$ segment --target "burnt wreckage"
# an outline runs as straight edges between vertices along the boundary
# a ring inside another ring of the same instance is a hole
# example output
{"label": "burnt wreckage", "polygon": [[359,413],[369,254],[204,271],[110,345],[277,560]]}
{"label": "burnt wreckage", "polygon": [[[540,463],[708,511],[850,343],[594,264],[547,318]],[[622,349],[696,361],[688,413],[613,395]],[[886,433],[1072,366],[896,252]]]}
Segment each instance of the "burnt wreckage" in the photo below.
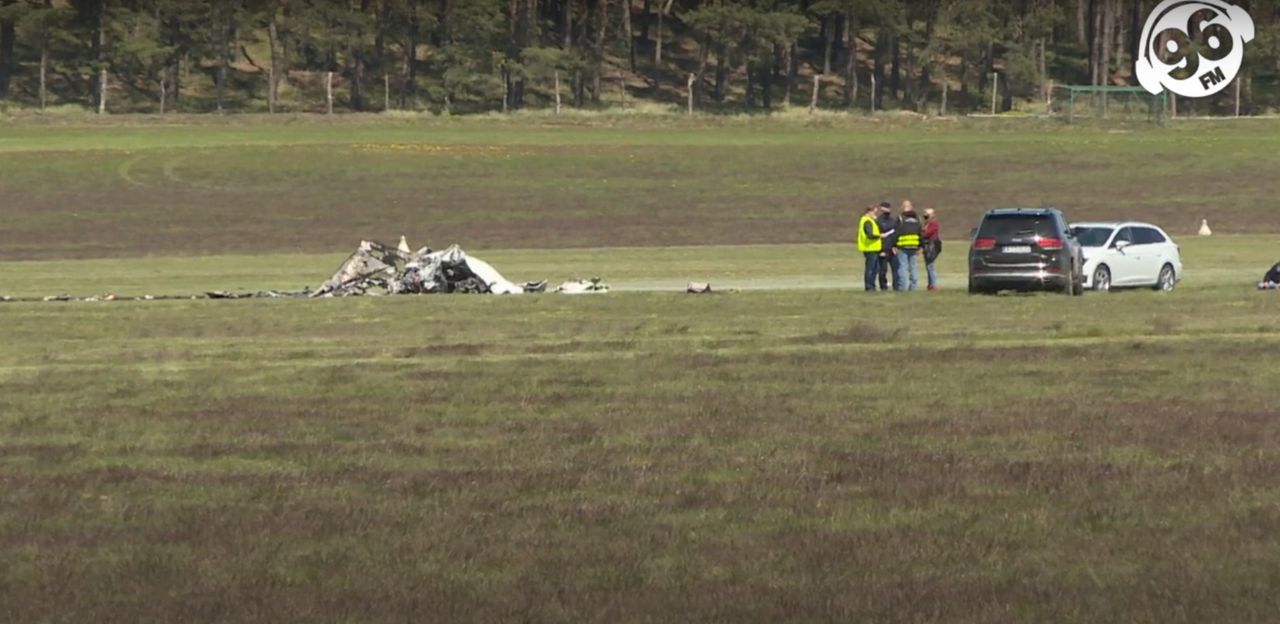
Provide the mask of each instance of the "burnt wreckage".
{"label": "burnt wreckage", "polygon": [[343,263],[328,281],[311,293],[312,297],[382,294],[475,293],[514,294],[545,291],[546,281],[516,284],[505,279],[490,265],[477,258],[469,257],[457,244],[440,251],[432,251],[428,246],[412,252],[402,238],[400,247],[393,247],[373,241],[362,241],[359,246]]}
{"label": "burnt wreckage", "polygon": [[[456,244],[438,252],[426,247],[412,252],[402,235],[399,246],[393,247],[373,241],[363,241],[330,278],[317,289],[305,288],[299,291],[268,290],[244,293],[221,291],[206,291],[202,297],[209,299],[292,298],[446,293],[505,294],[540,293],[547,290],[547,281],[515,283],[506,279],[490,264],[467,254]],[[89,297],[78,297],[63,294],[39,298],[19,298],[0,296],[0,302],[29,301],[147,301],[177,299],[197,299],[201,296],[178,295],[122,297],[112,294]],[[566,294],[607,293],[610,287],[596,278],[565,281],[554,292]]]}
{"label": "burnt wreckage", "polygon": [[[398,248],[373,241],[362,241],[356,251],[347,258],[330,279],[308,295],[314,297],[356,296],[370,294],[427,294],[440,293],[517,294],[545,292],[546,281],[515,283],[507,280],[490,264],[467,254],[456,244],[438,252],[426,247],[412,252],[402,236]],[[556,292],[606,292],[608,287],[596,279],[565,282]]]}

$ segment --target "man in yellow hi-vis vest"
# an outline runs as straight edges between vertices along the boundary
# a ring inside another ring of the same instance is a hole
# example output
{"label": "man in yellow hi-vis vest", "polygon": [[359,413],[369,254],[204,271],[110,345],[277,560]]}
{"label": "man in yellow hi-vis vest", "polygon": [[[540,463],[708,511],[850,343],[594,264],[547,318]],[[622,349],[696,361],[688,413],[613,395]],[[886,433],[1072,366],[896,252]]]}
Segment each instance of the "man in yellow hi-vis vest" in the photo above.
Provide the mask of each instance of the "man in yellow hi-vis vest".
{"label": "man in yellow hi-vis vest", "polygon": [[869,205],[859,222],[857,234],[857,242],[858,250],[864,255],[865,263],[864,284],[867,291],[875,291],[881,252],[883,235],[875,217],[877,209],[876,205]]}

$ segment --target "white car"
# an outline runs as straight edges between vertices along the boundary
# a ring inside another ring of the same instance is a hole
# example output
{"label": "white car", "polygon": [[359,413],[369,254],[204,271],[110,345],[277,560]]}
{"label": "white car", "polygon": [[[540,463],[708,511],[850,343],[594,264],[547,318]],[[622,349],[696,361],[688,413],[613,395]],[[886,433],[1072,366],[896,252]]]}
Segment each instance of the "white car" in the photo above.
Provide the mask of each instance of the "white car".
{"label": "white car", "polygon": [[1083,271],[1085,288],[1100,291],[1108,291],[1115,288],[1146,287],[1170,292],[1182,278],[1183,272],[1179,248],[1163,230],[1149,223],[1135,222],[1092,222],[1072,224],[1071,231],[1081,246],[1084,258]]}

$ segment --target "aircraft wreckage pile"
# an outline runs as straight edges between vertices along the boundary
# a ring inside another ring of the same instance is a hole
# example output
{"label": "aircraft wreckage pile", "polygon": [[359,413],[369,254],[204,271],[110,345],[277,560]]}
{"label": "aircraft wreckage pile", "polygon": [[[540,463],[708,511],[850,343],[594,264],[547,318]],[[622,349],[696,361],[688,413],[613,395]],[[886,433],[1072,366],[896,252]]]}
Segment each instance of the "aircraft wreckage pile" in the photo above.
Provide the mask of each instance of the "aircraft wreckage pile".
{"label": "aircraft wreckage pile", "polygon": [[[473,293],[478,294],[519,294],[544,292],[547,285],[545,281],[518,284],[508,281],[490,264],[467,254],[456,244],[438,252],[426,247],[412,252],[402,235],[398,248],[371,241],[362,241],[357,249],[321,287],[308,295],[314,297],[355,296],[370,294],[396,295],[401,294]],[[556,292],[573,294],[595,292],[607,292],[608,286],[594,279],[568,281],[556,288]]]}
{"label": "aircraft wreckage pile", "polygon": [[[399,246],[393,247],[374,241],[363,241],[330,278],[315,290],[287,291],[268,290],[251,293],[233,293],[225,291],[211,291],[204,293],[204,298],[215,299],[332,297],[419,294],[517,294],[546,292],[547,283],[543,281],[517,284],[507,280],[490,264],[467,254],[456,244],[438,252],[426,247],[413,252],[402,235]],[[569,280],[559,285],[554,292],[567,294],[600,293],[608,292],[609,287],[598,278]],[[158,300],[200,298],[188,296],[164,296],[118,297],[113,294],[89,297],[74,297],[63,294],[33,300],[52,301],[75,301]],[[32,301],[0,296],[0,301]]]}

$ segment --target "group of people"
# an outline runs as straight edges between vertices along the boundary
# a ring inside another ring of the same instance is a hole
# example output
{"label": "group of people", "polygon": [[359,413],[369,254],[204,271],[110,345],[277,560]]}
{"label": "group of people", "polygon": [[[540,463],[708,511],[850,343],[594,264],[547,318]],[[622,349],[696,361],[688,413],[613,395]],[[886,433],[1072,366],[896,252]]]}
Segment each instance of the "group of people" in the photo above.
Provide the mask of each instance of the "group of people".
{"label": "group of people", "polygon": [[868,206],[859,223],[857,237],[858,250],[865,256],[864,282],[866,291],[889,290],[891,278],[893,291],[918,290],[918,256],[923,256],[926,269],[928,291],[936,291],[939,284],[934,264],[942,249],[939,224],[934,209],[926,208],[922,219],[915,211],[911,201],[903,201],[899,215],[895,217],[889,202]]}

